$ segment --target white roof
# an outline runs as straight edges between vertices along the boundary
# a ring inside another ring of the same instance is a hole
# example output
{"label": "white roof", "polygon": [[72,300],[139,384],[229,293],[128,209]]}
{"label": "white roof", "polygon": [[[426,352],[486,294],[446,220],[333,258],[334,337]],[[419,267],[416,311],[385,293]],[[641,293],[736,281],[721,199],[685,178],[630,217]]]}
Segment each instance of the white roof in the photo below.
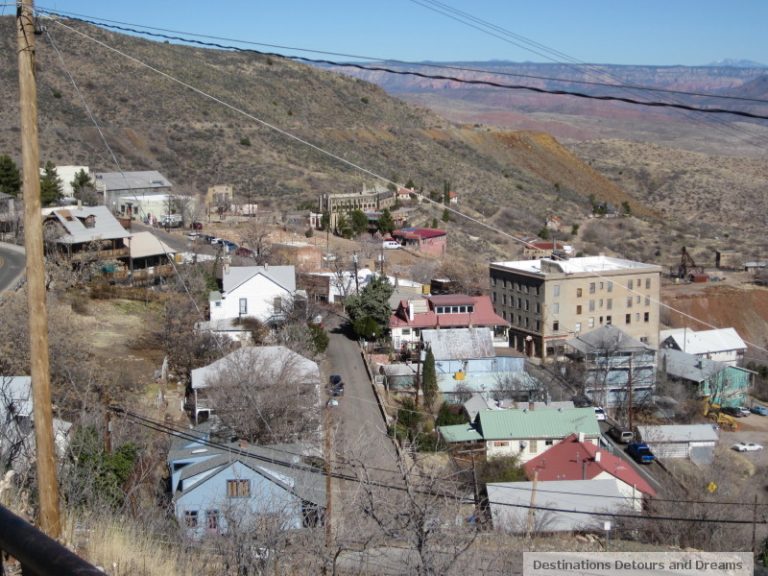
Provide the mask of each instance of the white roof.
{"label": "white roof", "polygon": [[492,358],[496,356],[491,330],[484,327],[476,327],[472,328],[455,328],[435,330],[428,329],[422,330],[422,341],[432,349],[435,360],[464,360],[482,358]]}
{"label": "white roof", "polygon": [[224,293],[230,292],[255,276],[260,274],[268,278],[288,291],[292,293],[296,291],[296,278],[294,266],[265,266],[242,266],[238,267],[232,266],[225,267],[222,280]]}
{"label": "white roof", "polygon": [[144,231],[132,235],[132,237],[124,239],[124,244],[130,248],[130,257],[134,259],[162,255],[171,255],[175,254],[175,250],[170,247],[150,232]]}
{"label": "white roof", "polygon": [[[112,214],[106,206],[97,206],[87,207],[79,207],[57,208],[43,211],[44,214],[51,214],[56,217],[68,233],[56,241],[66,244],[77,244],[100,240],[108,240],[126,238],[131,235]],[[93,228],[86,227],[85,222],[89,217],[93,217]]]}
{"label": "white roof", "polygon": [[586,273],[593,273],[628,270],[647,271],[657,271],[661,269],[657,266],[650,264],[601,255],[572,258],[561,260],[553,260],[548,258],[529,260],[492,262],[493,265],[535,274],[545,275],[549,273],[563,273],[567,274]]}
{"label": "white roof", "polygon": [[695,355],[702,354],[735,350],[746,350],[747,346],[738,334],[734,328],[728,328],[699,331],[695,331],[685,328],[680,328],[660,331],[660,341],[663,342],[670,338],[674,341],[675,347],[684,352]]}
{"label": "white roof", "polygon": [[636,426],[641,439],[645,442],[650,443],[694,442],[717,442],[719,438],[716,429],[710,424],[692,424],[688,425],[680,425]]}
{"label": "white roof", "polygon": [[31,393],[31,377],[27,376],[6,376],[0,375],[0,424],[5,425],[6,421],[6,413],[12,408],[15,413],[21,416],[32,417],[33,407]]}
{"label": "white roof", "polygon": [[213,380],[228,369],[240,367],[251,368],[257,367],[262,372],[271,372],[272,374],[263,374],[268,378],[278,376],[288,362],[294,363],[296,377],[315,380],[319,383],[319,367],[316,363],[295,352],[283,346],[262,346],[258,347],[242,347],[206,366],[191,371],[191,384],[193,389],[201,389],[209,387],[209,379]]}

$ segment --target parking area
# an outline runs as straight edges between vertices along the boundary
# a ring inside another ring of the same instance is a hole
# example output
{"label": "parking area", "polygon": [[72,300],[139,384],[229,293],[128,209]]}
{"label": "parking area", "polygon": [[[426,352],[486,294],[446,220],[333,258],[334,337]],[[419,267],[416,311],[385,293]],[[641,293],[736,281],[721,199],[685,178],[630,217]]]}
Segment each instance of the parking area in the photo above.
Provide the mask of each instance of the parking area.
{"label": "parking area", "polygon": [[[752,442],[768,447],[768,417],[752,414],[752,415],[737,419],[739,426],[739,430],[734,432],[723,430],[720,433],[720,444],[725,447],[729,448],[733,445],[739,442],[743,442],[747,443]],[[768,450],[764,449],[756,452],[748,452],[740,453],[743,457],[756,466],[768,466]]]}

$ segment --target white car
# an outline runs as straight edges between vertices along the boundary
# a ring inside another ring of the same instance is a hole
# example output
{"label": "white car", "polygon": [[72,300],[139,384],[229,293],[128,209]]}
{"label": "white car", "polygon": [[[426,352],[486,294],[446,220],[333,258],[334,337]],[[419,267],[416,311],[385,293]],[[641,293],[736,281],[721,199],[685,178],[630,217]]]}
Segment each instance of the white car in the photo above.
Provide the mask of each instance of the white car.
{"label": "white car", "polygon": [[733,445],[732,449],[739,452],[746,452],[759,451],[763,449],[763,445],[755,443],[750,443],[740,442]]}
{"label": "white car", "polygon": [[605,411],[602,407],[594,407],[596,418],[599,421],[605,421],[607,417]]}
{"label": "white car", "polygon": [[396,241],[392,240],[387,240],[383,241],[382,246],[385,249],[399,249],[402,247],[400,243]]}

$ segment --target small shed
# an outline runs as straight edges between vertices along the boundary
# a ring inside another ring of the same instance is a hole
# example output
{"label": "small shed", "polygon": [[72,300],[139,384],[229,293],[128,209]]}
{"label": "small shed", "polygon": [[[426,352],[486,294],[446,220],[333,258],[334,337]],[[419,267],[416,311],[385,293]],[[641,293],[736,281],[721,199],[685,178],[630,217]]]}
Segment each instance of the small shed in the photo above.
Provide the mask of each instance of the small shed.
{"label": "small shed", "polygon": [[641,441],[649,445],[652,452],[659,458],[689,458],[697,464],[708,464],[714,460],[714,452],[719,440],[717,430],[710,424],[693,424],[689,425],[636,426]]}

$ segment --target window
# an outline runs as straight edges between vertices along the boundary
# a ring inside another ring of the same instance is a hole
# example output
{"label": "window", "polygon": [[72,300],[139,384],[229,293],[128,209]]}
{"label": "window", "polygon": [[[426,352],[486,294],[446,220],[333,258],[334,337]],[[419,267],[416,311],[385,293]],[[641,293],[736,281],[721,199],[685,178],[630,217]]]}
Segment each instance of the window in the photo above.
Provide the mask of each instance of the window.
{"label": "window", "polygon": [[610,298],[606,300],[606,308],[609,310],[613,309],[612,308],[612,299]]}
{"label": "window", "polygon": [[528,293],[529,289],[528,285],[526,284],[527,285],[523,285],[522,288],[523,293]]}
{"label": "window", "polygon": [[589,285],[589,292],[590,294],[594,294],[596,289],[596,284],[595,282],[591,282]]}
{"label": "window", "polygon": [[638,322],[640,321],[640,313],[638,312],[639,313],[635,313],[635,321]]}
{"label": "window", "polygon": [[507,441],[495,441],[494,444],[495,447],[505,447],[509,446],[509,442]]}
{"label": "window", "polygon": [[411,333],[411,329],[409,328],[404,328],[401,330],[401,334],[405,336],[406,335],[410,335]]}
{"label": "window", "polygon": [[551,310],[553,314],[558,314],[559,312],[559,303],[553,303],[551,307]]}
{"label": "window", "polygon": [[636,304],[640,304],[641,300],[641,296],[640,295],[636,295],[636,301],[635,299]]}
{"label": "window", "polygon": [[634,283],[632,279],[631,278],[628,282],[627,286],[628,290],[632,290],[634,286]]}
{"label": "window", "polygon": [[576,296],[578,297],[582,297],[582,290],[581,288],[577,288],[576,291]]}
{"label": "window", "polygon": [[219,525],[219,510],[207,510],[206,513],[206,525],[208,530],[214,531],[218,531]]}
{"label": "window", "polygon": [[595,310],[595,302],[594,300],[590,300],[589,303],[589,310],[590,312],[594,312]]}
{"label": "window", "polygon": [[594,317],[590,317],[588,320],[588,327],[590,328],[594,328],[595,324],[595,320]]}
{"label": "window", "polygon": [[[497,301],[497,294],[498,293],[494,292],[492,294],[492,299],[493,303],[496,303]],[[504,296],[504,301],[506,300],[506,296]]]}
{"label": "window", "polygon": [[239,301],[239,314],[242,315],[246,315],[248,311],[247,300],[247,298],[240,298]]}
{"label": "window", "polygon": [[554,440],[550,439],[546,439],[548,440],[545,440],[545,446],[553,446],[554,444]]}
{"label": "window", "polygon": [[560,285],[554,285],[553,288],[553,297],[559,297],[560,295]]}
{"label": "window", "polygon": [[[502,294],[502,305],[506,306],[507,302],[507,296],[506,294]],[[495,297],[495,292],[494,295]]]}
{"label": "window", "polygon": [[581,305],[577,305],[576,308],[576,313],[577,315],[581,315],[582,313],[582,307]]}
{"label": "window", "polygon": [[275,297],[273,300],[273,308],[275,312],[279,312],[282,311],[282,301],[281,297]]}
{"label": "window", "polygon": [[626,300],[626,307],[631,309],[633,300],[632,296],[628,296]]}
{"label": "window", "polygon": [[608,315],[607,317],[606,315],[606,324],[608,325],[612,324],[612,316]]}
{"label": "window", "polygon": [[529,450],[531,454],[533,454],[537,453],[538,449],[538,443],[537,439],[532,439],[530,442],[529,446]]}
{"label": "window", "polygon": [[530,303],[528,300],[525,300],[524,303],[524,309],[527,311],[529,311],[529,307]]}
{"label": "window", "polygon": [[198,511],[194,510],[187,510],[184,517],[185,519],[185,526],[188,528],[196,528],[198,525]]}
{"label": "window", "polygon": [[520,290],[520,286],[518,282],[515,282],[514,285],[514,289],[515,291],[519,291]]}
{"label": "window", "polygon": [[645,283],[645,287],[646,289],[650,289],[651,287],[651,278],[646,278]]}
{"label": "window", "polygon": [[553,320],[552,328],[553,332],[558,332],[559,330],[559,321],[555,320],[554,322]]}
{"label": "window", "polygon": [[[491,280],[491,286],[495,287],[497,284],[497,279],[496,277],[492,277]],[[506,280],[504,283],[506,284]]]}
{"label": "window", "polygon": [[629,325],[630,323],[631,325],[631,314],[626,314],[625,317],[625,324]]}
{"label": "window", "polygon": [[640,342],[647,344],[648,342],[648,337],[641,337],[639,338]]}
{"label": "window", "polygon": [[542,313],[541,312],[541,304],[540,302],[536,302],[535,312],[538,314]]}
{"label": "window", "polygon": [[650,314],[649,312],[645,312],[644,315],[644,322],[649,322],[650,318]]}
{"label": "window", "polygon": [[215,303],[215,307],[221,307],[221,301],[216,301]]}
{"label": "window", "polygon": [[419,337],[420,335],[420,329],[418,328],[414,328],[413,330],[413,334],[415,337]]}
{"label": "window", "polygon": [[646,296],[645,299],[645,306],[650,306],[651,300],[650,296]]}
{"label": "window", "polygon": [[541,325],[540,320],[536,320],[535,323],[535,330],[536,332],[540,332],[541,328]]}
{"label": "window", "polygon": [[530,318],[526,317],[524,319],[524,324],[527,329],[529,326],[529,319]]}
{"label": "window", "polygon": [[231,498],[238,497],[250,497],[250,480],[227,480],[227,496]]}
{"label": "window", "polygon": [[600,316],[599,319],[599,323],[601,326],[604,322],[604,320],[603,316]]}
{"label": "window", "polygon": [[607,284],[607,291],[612,293],[613,283],[612,281],[608,281]]}
{"label": "window", "polygon": [[502,311],[502,316],[504,320],[507,320],[507,313],[506,311]]}
{"label": "window", "polygon": [[580,333],[581,331],[581,324],[582,323],[578,322],[574,324],[576,325],[575,326],[574,330],[576,333]]}
{"label": "window", "polygon": [[599,282],[599,290],[601,290],[601,292],[604,288],[604,282]]}
{"label": "window", "polygon": [[518,297],[517,302],[517,307],[518,309],[522,309],[522,298]]}
{"label": "window", "polygon": [[518,314],[517,319],[517,323],[518,325],[522,325],[523,321],[522,316]]}

